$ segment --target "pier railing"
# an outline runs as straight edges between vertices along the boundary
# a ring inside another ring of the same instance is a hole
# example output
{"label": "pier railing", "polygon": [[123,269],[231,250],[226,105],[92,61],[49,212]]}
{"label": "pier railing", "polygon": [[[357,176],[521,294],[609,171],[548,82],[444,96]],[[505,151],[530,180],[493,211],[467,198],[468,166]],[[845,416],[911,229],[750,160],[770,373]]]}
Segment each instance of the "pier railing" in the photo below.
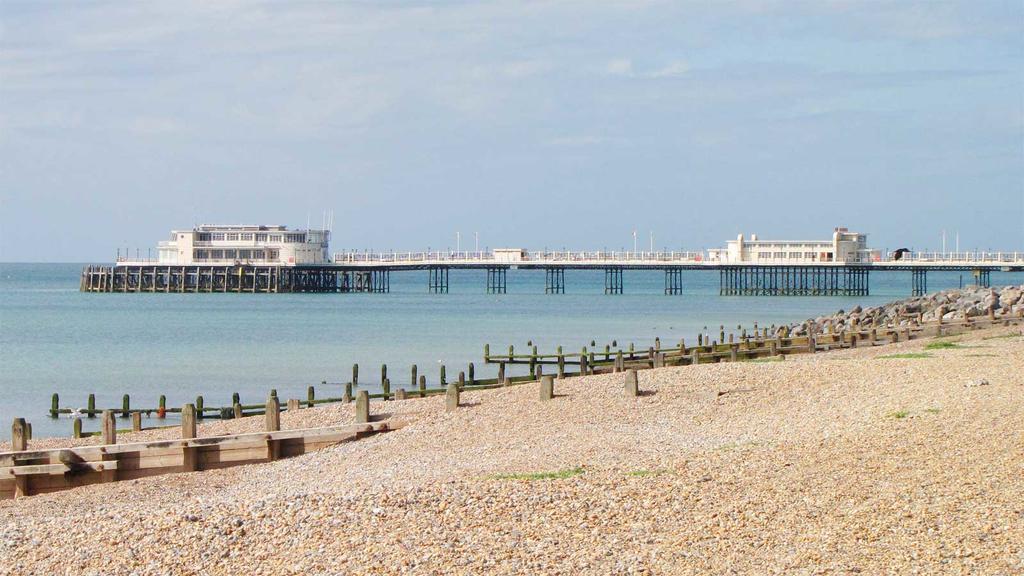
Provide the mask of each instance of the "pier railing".
{"label": "pier railing", "polygon": [[539,264],[621,263],[698,263],[707,258],[703,252],[695,251],[570,251],[527,251],[520,257],[510,258],[488,251],[466,251],[346,252],[335,253],[333,259],[334,264],[414,264],[437,263],[478,264],[492,263],[496,265]]}

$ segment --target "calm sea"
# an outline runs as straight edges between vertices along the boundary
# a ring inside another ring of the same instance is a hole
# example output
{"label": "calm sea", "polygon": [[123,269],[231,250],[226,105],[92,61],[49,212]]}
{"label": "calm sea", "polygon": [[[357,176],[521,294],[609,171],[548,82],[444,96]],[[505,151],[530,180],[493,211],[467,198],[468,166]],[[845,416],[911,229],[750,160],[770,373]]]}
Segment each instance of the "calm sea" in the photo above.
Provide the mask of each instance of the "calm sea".
{"label": "calm sea", "polygon": [[[99,407],[120,406],[122,393],[130,393],[133,406],[155,406],[160,393],[167,395],[169,405],[178,406],[202,394],[207,406],[229,405],[232,392],[240,393],[243,403],[261,403],[273,387],[281,398],[305,398],[306,385],[316,384],[318,395],[340,395],[340,387],[324,391],[318,383],[348,381],[353,363],[360,363],[360,380],[375,392],[382,362],[387,364],[393,389],[408,385],[410,366],[415,363],[435,386],[443,363],[451,380],[472,361],[481,377],[493,376],[496,370],[482,366],[482,348],[488,342],[497,351],[532,340],[544,350],[560,344],[573,351],[596,340],[600,346],[614,340],[647,348],[658,335],[664,341],[693,340],[704,326],[786,323],[858,305],[875,305],[910,294],[910,273],[871,273],[871,297],[719,297],[717,272],[684,272],[684,295],[664,296],[662,272],[625,271],[623,295],[603,295],[603,271],[565,271],[566,295],[545,295],[542,271],[508,271],[508,295],[487,295],[484,271],[451,271],[449,295],[427,293],[427,271],[391,274],[391,294],[82,294],[78,290],[81,264],[0,264],[0,423],[4,430],[16,415],[32,421],[35,436],[70,435],[71,419],[50,419],[47,414],[52,392],[60,393],[62,407],[84,407],[88,393],[96,393]],[[930,291],[972,282],[969,273],[929,273]],[[992,284],[1024,283],[1024,274],[992,273]],[[86,421],[85,429],[96,429],[96,420]]]}

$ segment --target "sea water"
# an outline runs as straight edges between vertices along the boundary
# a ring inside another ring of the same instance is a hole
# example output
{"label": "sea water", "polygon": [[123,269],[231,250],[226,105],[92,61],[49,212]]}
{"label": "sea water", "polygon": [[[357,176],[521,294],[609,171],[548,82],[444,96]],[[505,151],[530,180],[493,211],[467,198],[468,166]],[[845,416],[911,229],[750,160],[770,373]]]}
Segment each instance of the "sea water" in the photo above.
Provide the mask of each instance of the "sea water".
{"label": "sea water", "polygon": [[[78,292],[81,264],[0,264],[0,424],[5,430],[15,416],[31,421],[35,437],[71,434],[71,418],[50,419],[48,415],[51,393],[59,393],[62,407],[85,408],[88,394],[95,393],[98,407],[120,407],[123,393],[130,394],[133,407],[154,408],[161,393],[177,408],[203,394],[206,406],[228,406],[233,392],[239,392],[243,403],[263,403],[273,387],[281,399],[305,398],[307,385],[315,385],[317,396],[341,396],[340,382],[350,381],[353,363],[360,364],[360,385],[372,393],[379,390],[381,364],[387,364],[392,390],[410,386],[410,367],[416,364],[431,386],[438,386],[440,366],[445,365],[450,382],[473,361],[478,378],[494,377],[497,367],[483,365],[483,345],[488,342],[495,353],[505,353],[510,344],[525,352],[529,340],[548,353],[558,345],[575,352],[595,341],[600,348],[613,341],[646,350],[657,336],[668,347],[684,337],[692,344],[705,325],[714,336],[720,324],[730,327],[789,323],[859,305],[868,307],[910,295],[910,272],[871,272],[871,296],[845,297],[791,297],[719,296],[719,275],[713,271],[688,271],[683,273],[683,295],[664,295],[664,272],[626,270],[623,295],[604,295],[604,271],[565,271],[565,294],[545,295],[543,270],[509,270],[506,295],[486,294],[486,272],[451,270],[449,294],[429,294],[426,271],[392,272],[389,294],[96,294]],[[969,272],[930,272],[927,285],[932,292],[973,282]],[[992,273],[992,285],[1024,282],[1024,273]],[[85,430],[96,430],[99,419],[85,419]],[[154,419],[143,426],[175,422]]]}

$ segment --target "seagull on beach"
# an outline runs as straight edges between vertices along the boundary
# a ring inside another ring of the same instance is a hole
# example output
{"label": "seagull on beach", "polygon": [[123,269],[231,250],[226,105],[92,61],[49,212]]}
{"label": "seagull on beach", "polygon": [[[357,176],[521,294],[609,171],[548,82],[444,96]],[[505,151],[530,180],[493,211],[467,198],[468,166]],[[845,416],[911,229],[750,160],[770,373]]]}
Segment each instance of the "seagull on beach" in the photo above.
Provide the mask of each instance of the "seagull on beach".
{"label": "seagull on beach", "polygon": [[74,408],[69,414],[69,418],[76,419],[82,418],[84,414],[83,413],[81,408]]}

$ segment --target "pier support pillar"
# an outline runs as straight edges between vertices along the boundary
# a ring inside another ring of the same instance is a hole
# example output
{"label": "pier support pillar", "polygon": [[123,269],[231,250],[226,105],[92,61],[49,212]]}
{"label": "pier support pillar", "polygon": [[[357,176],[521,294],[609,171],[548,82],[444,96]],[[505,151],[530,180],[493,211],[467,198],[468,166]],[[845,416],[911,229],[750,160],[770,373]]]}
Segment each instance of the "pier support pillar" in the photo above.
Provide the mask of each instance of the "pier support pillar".
{"label": "pier support pillar", "polygon": [[912,296],[921,296],[927,293],[927,270],[923,268],[912,268]]}
{"label": "pier support pillar", "polygon": [[430,293],[449,293],[449,270],[447,266],[429,267],[428,288]]}
{"label": "pier support pillar", "polygon": [[564,267],[549,267],[545,269],[545,294],[565,294],[564,273]]}
{"label": "pier support pillar", "polygon": [[667,295],[677,295],[682,294],[682,269],[676,268],[667,268],[664,270],[665,274],[665,282],[664,293]]}
{"label": "pier support pillar", "polygon": [[973,275],[975,279],[975,285],[986,288],[990,287],[991,284],[990,279],[990,270],[986,269],[973,269]]}
{"label": "pier support pillar", "polygon": [[487,294],[505,294],[507,290],[506,279],[507,267],[487,267]]}
{"label": "pier support pillar", "polygon": [[623,294],[623,269],[620,267],[609,267],[605,269],[605,294]]}

